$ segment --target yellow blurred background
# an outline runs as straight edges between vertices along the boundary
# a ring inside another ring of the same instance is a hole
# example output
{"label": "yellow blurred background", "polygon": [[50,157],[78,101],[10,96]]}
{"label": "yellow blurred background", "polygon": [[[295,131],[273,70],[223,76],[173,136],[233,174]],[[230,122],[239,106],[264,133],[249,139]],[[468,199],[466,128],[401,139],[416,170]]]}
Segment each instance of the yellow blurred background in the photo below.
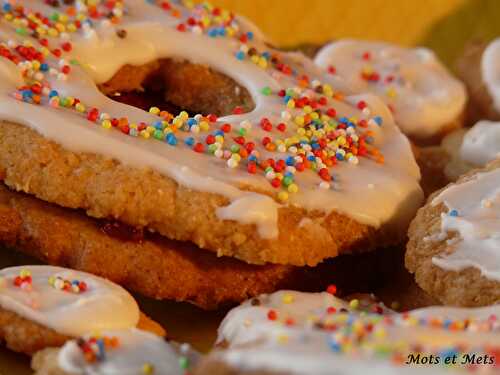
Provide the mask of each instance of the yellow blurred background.
{"label": "yellow blurred background", "polygon": [[500,33],[500,0],[495,0],[213,0],[212,3],[246,16],[255,22],[274,43],[281,47],[293,47],[304,43],[322,44],[334,38],[350,37],[389,41],[409,46],[416,45],[423,45],[434,49],[447,64],[451,65],[463,48],[466,41],[472,38],[490,39]]}

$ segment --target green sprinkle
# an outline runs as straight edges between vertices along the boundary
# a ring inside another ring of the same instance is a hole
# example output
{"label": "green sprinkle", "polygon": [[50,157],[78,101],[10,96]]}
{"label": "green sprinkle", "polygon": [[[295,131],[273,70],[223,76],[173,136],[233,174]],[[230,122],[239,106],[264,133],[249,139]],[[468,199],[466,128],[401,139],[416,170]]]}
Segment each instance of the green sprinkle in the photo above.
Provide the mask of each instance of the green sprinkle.
{"label": "green sprinkle", "polygon": [[272,92],[270,87],[267,86],[261,89],[261,93],[266,96],[272,95],[271,94]]}

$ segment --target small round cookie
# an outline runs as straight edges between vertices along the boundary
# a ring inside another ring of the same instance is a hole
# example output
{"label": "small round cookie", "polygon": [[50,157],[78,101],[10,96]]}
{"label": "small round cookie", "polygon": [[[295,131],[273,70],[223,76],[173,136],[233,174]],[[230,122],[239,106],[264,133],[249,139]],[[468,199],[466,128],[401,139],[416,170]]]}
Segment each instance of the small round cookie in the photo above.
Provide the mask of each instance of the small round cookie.
{"label": "small round cookie", "polygon": [[493,122],[485,120],[477,122],[471,129],[458,129],[445,136],[439,146],[417,147],[414,150],[416,160],[420,168],[422,176],[421,185],[426,196],[444,187],[450,182],[454,182],[462,175],[474,169],[483,167],[489,162],[494,160],[500,156],[500,122]]}
{"label": "small round cookie", "polygon": [[[300,53],[288,53],[271,48],[253,26],[233,13],[205,4],[169,4],[168,9],[159,1],[97,1],[90,8],[83,1],[61,2],[28,0],[6,5],[0,24],[0,174],[5,184],[66,208],[81,209],[95,218],[111,218],[134,227],[146,228],[171,239],[192,242],[219,255],[232,256],[253,264],[315,265],[339,254],[365,251],[403,243],[407,226],[422,201],[419,172],[406,138],[399,132],[387,107],[373,95],[346,95],[325,81],[325,73]],[[147,111],[123,104],[104,95],[159,84],[159,102],[170,101],[182,109],[203,111],[191,116],[183,110],[176,116],[154,107]]]}
{"label": "small round cookie", "polygon": [[419,210],[417,215],[410,227],[405,263],[410,272],[415,274],[416,281],[425,291],[445,304],[457,306],[484,306],[500,302],[500,262],[499,258],[500,238],[500,160],[496,160],[483,169],[470,172],[457,181],[431,196],[425,206]]}
{"label": "small round cookie", "polygon": [[25,266],[0,269],[0,338],[12,350],[30,354],[47,347],[58,347],[70,338],[105,329],[125,329],[139,327],[163,336],[166,332],[156,323],[141,315],[138,305],[132,296],[120,286],[99,277],[86,273],[58,267],[46,266]]}
{"label": "small round cookie", "polygon": [[167,343],[164,339],[156,335],[137,329],[104,331],[98,335],[88,335],[66,342],[64,346],[59,349],[51,348],[38,352],[33,356],[32,367],[36,375],[74,375],[78,374],[91,375],[136,375],[140,374],[163,375],[187,375],[199,358],[199,354],[193,350],[186,344]]}
{"label": "small round cookie", "polygon": [[466,85],[469,96],[469,101],[467,111],[468,122],[473,123],[480,120],[487,119],[495,121],[500,121],[500,37],[488,43],[483,41],[474,40],[468,43],[463,54],[458,60],[456,64],[458,74],[460,78]]}
{"label": "small round cookie", "polygon": [[478,122],[471,128],[467,130],[463,129],[455,131],[444,138],[441,146],[450,157],[449,161],[445,167],[444,172],[447,177],[450,181],[455,181],[462,175],[474,169],[483,167],[488,163],[500,157],[500,122],[495,122],[484,120]]}
{"label": "small round cookie", "polygon": [[385,43],[354,40],[340,40],[323,47],[315,58],[316,64],[328,70],[334,78],[344,82],[344,86],[355,93],[369,92],[377,95],[389,106],[400,129],[415,142],[419,144],[429,144],[436,143],[447,133],[462,126],[467,95],[463,84],[452,76],[432,51],[424,48],[411,49]]}
{"label": "small round cookie", "polygon": [[[322,375],[332,374],[361,375],[369,373],[384,374],[448,374],[451,366],[455,370],[470,368],[461,363],[469,353],[487,357],[487,363],[475,367],[486,374],[494,374],[500,340],[499,334],[500,326],[496,317],[499,311],[498,307],[468,309],[433,307],[415,310],[401,314],[389,310],[369,297],[347,301],[341,300],[328,293],[308,294],[289,291],[281,291],[270,295],[264,295],[249,301],[229,312],[219,328],[219,344],[221,348],[211,353],[200,365],[195,374],[234,375],[244,374],[261,375],[279,374]],[[406,364],[413,357],[420,357],[419,363]],[[445,361],[454,355],[457,362],[453,365]]]}

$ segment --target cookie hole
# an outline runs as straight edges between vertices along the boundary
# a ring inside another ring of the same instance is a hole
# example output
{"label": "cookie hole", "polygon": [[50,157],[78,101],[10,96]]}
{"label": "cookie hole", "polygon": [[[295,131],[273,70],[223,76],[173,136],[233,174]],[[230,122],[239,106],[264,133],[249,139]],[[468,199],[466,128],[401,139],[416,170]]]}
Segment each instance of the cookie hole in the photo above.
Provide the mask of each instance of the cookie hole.
{"label": "cookie hole", "polygon": [[175,113],[185,110],[192,114],[208,114],[212,113],[218,116],[233,114],[235,110],[239,113],[251,112],[255,107],[255,103],[247,89],[236,83],[233,79],[206,66],[191,63],[184,61],[175,61],[171,59],[163,59],[141,66],[125,65],[107,82],[99,86],[100,91],[115,100],[146,110],[154,106]]}

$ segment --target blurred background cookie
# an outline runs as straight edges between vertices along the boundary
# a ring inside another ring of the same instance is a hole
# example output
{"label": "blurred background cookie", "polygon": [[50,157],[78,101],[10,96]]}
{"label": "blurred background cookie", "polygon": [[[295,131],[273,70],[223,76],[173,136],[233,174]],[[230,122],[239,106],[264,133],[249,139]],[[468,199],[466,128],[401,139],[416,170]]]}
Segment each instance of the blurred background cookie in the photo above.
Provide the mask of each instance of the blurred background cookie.
{"label": "blurred background cookie", "polygon": [[500,176],[500,159],[489,164],[486,168],[473,171],[463,176],[455,183],[448,186],[432,195],[425,206],[419,210],[409,229],[409,241],[405,258],[406,266],[415,276],[417,284],[432,296],[447,305],[458,306],[485,306],[497,303],[500,299],[500,263],[498,259],[499,238]]}

